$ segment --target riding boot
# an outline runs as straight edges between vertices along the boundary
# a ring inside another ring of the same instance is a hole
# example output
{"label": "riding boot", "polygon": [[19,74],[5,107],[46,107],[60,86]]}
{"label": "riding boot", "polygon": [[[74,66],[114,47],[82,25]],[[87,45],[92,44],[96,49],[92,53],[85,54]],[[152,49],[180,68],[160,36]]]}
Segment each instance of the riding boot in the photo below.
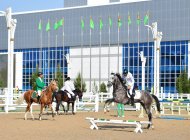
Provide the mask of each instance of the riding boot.
{"label": "riding boot", "polygon": [[38,95],[37,100],[38,104],[40,100],[40,96]]}
{"label": "riding boot", "polygon": [[131,97],[131,106],[134,106],[134,94],[132,94]]}

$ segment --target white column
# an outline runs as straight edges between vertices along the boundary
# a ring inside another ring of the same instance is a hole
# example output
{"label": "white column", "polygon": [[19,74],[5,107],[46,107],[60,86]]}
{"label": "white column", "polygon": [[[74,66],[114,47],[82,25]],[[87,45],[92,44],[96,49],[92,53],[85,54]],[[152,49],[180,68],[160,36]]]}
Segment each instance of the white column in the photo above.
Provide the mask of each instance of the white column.
{"label": "white column", "polygon": [[157,56],[156,58],[157,54],[156,56],[157,42],[157,22],[153,22],[155,23],[152,23],[152,30],[154,42],[154,95],[158,94],[157,93],[157,74],[156,76],[157,70]]}
{"label": "white column", "polygon": [[190,78],[190,41],[188,41],[188,78]]}
{"label": "white column", "polygon": [[[16,27],[17,20],[16,19],[12,19],[12,12],[11,8],[8,8],[5,13],[6,20],[7,24],[8,34],[8,72],[7,76],[8,78],[7,82],[8,90],[7,96],[8,100],[7,104],[12,104],[13,102],[13,84],[14,80],[13,76],[14,72],[14,35]],[[4,111],[8,112],[8,108]]]}
{"label": "white column", "polygon": [[157,97],[159,97],[160,91],[160,45],[162,37],[162,32],[157,32],[157,46],[156,50],[157,64],[156,69],[157,67],[157,71],[156,75],[157,79],[156,78],[157,82],[156,81],[157,84],[157,91],[156,89],[157,93]]}

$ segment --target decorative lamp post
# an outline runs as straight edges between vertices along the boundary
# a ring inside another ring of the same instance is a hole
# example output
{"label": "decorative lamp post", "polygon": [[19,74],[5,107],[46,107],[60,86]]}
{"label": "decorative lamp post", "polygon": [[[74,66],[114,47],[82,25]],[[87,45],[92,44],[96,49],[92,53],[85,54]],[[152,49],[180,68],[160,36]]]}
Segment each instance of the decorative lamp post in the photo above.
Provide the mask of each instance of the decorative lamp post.
{"label": "decorative lamp post", "polygon": [[7,100],[6,105],[5,112],[8,113],[8,104],[12,104],[13,102],[13,83],[14,77],[13,79],[14,67],[13,69],[14,65],[14,35],[15,33],[17,20],[16,19],[12,19],[12,10],[9,6],[5,12],[4,11],[0,11],[0,13],[1,13],[5,16],[7,25],[8,35],[8,65],[7,82],[7,89],[8,87],[7,96]]}
{"label": "decorative lamp post", "polygon": [[155,23],[152,23],[152,26],[148,25],[144,25],[151,29],[153,35],[154,43],[154,95],[155,95],[159,96],[160,90],[159,92],[160,88],[160,86],[159,82],[160,84],[159,78],[160,80],[160,73],[159,75],[160,71],[160,44],[162,37],[162,32],[158,32],[157,29],[157,22],[153,22]]}

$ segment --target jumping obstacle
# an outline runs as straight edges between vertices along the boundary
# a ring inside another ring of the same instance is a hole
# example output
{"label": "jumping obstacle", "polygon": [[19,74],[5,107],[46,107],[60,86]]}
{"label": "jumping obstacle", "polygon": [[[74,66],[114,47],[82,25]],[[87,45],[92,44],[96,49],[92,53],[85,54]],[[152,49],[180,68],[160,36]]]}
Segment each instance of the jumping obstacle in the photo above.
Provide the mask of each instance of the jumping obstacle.
{"label": "jumping obstacle", "polygon": [[104,119],[96,118],[86,117],[86,120],[89,120],[91,125],[90,128],[90,129],[94,129],[98,130],[99,129],[97,125],[99,123],[114,124],[130,125],[134,125],[135,127],[135,128],[134,132],[138,133],[138,132],[142,133],[143,132],[142,127],[143,124],[151,124],[151,123],[147,121],[143,121],[127,120],[118,120]]}

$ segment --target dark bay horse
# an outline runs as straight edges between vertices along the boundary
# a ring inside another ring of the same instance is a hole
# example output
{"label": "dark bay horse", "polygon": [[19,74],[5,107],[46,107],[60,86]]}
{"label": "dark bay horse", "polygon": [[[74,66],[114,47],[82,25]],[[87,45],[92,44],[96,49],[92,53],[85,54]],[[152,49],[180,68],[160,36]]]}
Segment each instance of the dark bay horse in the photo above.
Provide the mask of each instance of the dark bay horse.
{"label": "dark bay horse", "polygon": [[66,102],[67,103],[67,107],[66,111],[63,105],[64,111],[66,114],[67,114],[69,110],[69,106],[71,102],[72,106],[72,112],[73,116],[75,114],[74,111],[74,107],[77,95],[79,99],[79,100],[83,100],[82,99],[83,94],[81,90],[76,89],[72,92],[76,95],[71,98],[68,97],[69,92],[68,94],[67,91],[64,91],[60,90],[56,93],[55,93],[53,98],[55,97],[57,105],[56,103],[56,111],[58,115],[59,113],[59,107],[61,103],[62,105],[62,102]]}
{"label": "dark bay horse", "polygon": [[[125,105],[130,103],[130,99],[127,94],[128,92],[128,90],[125,85],[124,85],[121,77],[120,74],[116,73],[118,74],[113,74],[112,81],[109,82],[108,86],[114,85],[113,86],[113,98],[106,100],[105,103],[104,108],[104,112],[107,112],[107,107],[110,103],[114,102],[119,103],[121,103]],[[140,95],[134,99],[134,103],[140,103],[146,112],[147,115],[150,123],[147,128],[151,128],[150,127],[152,124],[152,116],[151,107],[154,100],[156,103],[157,109],[160,113],[160,104],[158,99],[155,95],[151,94],[147,91],[146,90],[142,90],[138,92],[140,92]]]}
{"label": "dark bay horse", "polygon": [[[52,106],[52,93],[58,89],[58,87],[56,81],[51,81],[49,85],[46,89],[42,91],[40,99],[40,103],[41,107],[40,109],[39,120],[41,120],[41,118],[43,111],[44,107],[47,106],[50,108],[51,108],[52,113],[52,117],[54,117]],[[33,98],[32,95],[35,91],[33,90],[29,90],[25,92],[23,96],[25,101],[26,101],[27,105],[25,113],[25,120],[27,120],[27,112],[29,111],[31,114],[33,121],[34,119],[34,117],[30,109],[31,106],[33,102],[38,103],[37,100],[37,98]]]}

